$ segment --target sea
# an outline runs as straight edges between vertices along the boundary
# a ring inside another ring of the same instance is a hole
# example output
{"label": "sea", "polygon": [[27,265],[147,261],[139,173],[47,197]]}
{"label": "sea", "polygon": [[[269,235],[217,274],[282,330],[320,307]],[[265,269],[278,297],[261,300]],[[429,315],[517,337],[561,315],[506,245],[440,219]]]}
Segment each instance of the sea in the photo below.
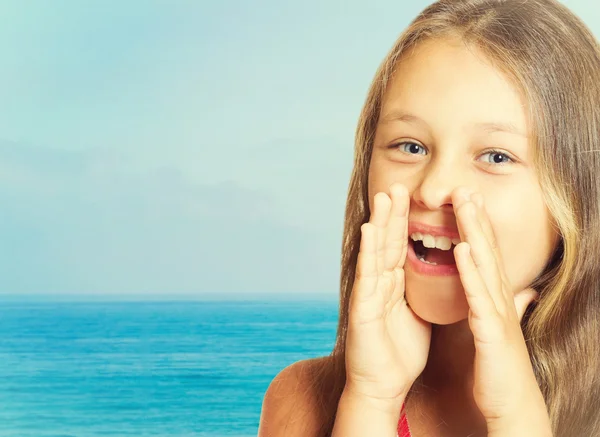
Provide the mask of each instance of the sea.
{"label": "sea", "polygon": [[333,349],[338,319],[338,303],[336,299],[313,299],[300,297],[290,299],[174,300],[165,299],[143,300],[102,299],[94,301],[61,299],[10,298],[0,301],[0,437],[98,437],[103,436],[249,437],[257,435],[263,397],[272,379],[285,367],[299,360],[327,355]]}

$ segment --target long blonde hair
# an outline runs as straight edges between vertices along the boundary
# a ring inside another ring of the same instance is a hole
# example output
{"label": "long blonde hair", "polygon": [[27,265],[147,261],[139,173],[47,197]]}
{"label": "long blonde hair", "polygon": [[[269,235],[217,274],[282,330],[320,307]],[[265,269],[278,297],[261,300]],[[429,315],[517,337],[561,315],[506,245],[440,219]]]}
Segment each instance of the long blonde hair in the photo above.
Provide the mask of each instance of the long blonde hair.
{"label": "long blonde hair", "polygon": [[376,72],[358,122],[355,141],[354,165],[348,190],[342,245],[339,321],[335,345],[326,366],[314,375],[311,388],[319,401],[319,415],[322,425],[320,436],[330,436],[338,403],[345,381],[344,361],[349,299],[352,290],[360,241],[360,226],[370,218],[367,181],[374,136],[385,91],[403,54],[425,39],[453,36],[461,38],[464,43],[479,50],[514,83],[528,104],[528,117],[535,150],[535,163],[545,200],[561,235],[559,244],[543,272],[531,285],[540,292],[540,300],[530,307],[521,323],[538,383],[545,399],[555,436],[600,436],[600,266],[595,256],[600,250],[600,46],[586,25],[563,5],[554,0],[441,0],[426,8],[398,38]]}

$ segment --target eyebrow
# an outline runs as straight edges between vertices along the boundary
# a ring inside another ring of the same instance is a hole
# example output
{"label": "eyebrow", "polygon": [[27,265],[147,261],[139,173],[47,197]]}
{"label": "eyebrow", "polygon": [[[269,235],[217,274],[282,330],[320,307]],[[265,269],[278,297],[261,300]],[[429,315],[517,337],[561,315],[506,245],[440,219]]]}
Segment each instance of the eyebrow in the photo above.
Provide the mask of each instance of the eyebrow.
{"label": "eyebrow", "polygon": [[[499,132],[503,132],[518,135],[527,138],[528,136],[513,124],[508,122],[481,122],[472,124],[472,126],[478,129],[483,130],[489,133]],[[418,124],[428,129],[429,129],[429,125],[422,119],[415,115],[402,111],[397,110],[389,113],[381,118],[381,123],[385,124],[396,121],[403,121],[409,123]]]}

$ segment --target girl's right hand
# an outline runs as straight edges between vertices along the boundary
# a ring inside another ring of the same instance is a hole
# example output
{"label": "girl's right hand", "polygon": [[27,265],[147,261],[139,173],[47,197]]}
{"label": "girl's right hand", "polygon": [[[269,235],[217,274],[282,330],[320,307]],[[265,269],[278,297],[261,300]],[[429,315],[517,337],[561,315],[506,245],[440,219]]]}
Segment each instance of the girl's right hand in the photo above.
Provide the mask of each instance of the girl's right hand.
{"label": "girl's right hand", "polygon": [[349,304],[349,318],[346,342],[346,389],[356,394],[380,401],[402,402],[413,383],[423,370],[427,361],[431,337],[431,324],[418,317],[407,304],[405,297],[404,265],[408,246],[408,213],[410,201],[407,189],[398,182],[390,186],[391,200],[385,192],[377,193],[374,198],[374,206],[369,222],[361,225],[361,240],[356,269],[356,274]]}

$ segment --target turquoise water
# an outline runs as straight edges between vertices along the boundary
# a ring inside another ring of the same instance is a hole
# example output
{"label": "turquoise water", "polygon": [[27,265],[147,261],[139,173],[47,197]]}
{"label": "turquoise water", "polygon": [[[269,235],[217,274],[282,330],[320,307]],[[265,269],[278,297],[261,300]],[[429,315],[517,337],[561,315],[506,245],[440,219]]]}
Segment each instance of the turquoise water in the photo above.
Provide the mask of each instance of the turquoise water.
{"label": "turquoise water", "polygon": [[333,346],[337,321],[337,301],[297,301],[284,302],[52,302],[4,302],[0,308],[0,435],[21,437],[172,436],[184,437],[257,436],[262,399],[270,381],[284,367],[298,360],[328,354]]}

